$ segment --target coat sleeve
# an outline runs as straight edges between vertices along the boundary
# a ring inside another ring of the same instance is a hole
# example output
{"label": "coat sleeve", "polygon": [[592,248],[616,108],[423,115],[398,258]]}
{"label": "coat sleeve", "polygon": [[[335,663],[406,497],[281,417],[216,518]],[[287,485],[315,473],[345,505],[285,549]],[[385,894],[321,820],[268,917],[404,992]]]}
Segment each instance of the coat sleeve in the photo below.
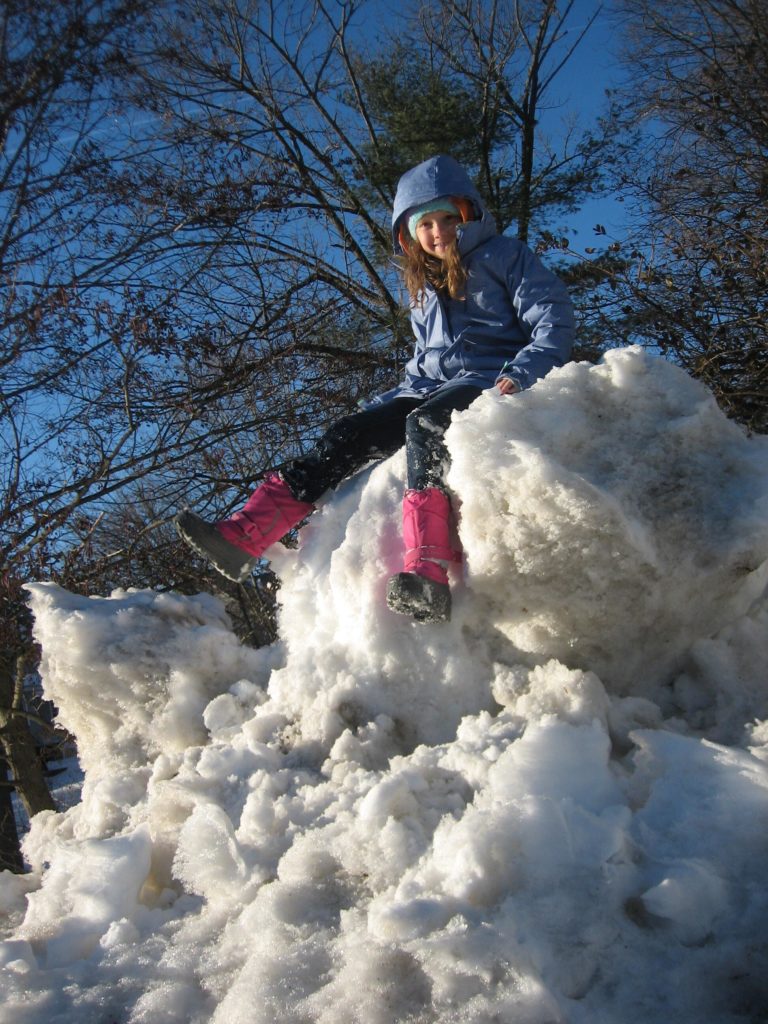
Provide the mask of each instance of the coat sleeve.
{"label": "coat sleeve", "polygon": [[553,368],[564,365],[570,358],[575,334],[575,323],[572,303],[565,286],[559,277],[545,267],[534,253],[526,246],[521,244],[517,259],[512,261],[507,277],[507,284],[521,329],[528,340],[513,359],[507,363],[501,376],[511,377],[523,390],[542,378]]}

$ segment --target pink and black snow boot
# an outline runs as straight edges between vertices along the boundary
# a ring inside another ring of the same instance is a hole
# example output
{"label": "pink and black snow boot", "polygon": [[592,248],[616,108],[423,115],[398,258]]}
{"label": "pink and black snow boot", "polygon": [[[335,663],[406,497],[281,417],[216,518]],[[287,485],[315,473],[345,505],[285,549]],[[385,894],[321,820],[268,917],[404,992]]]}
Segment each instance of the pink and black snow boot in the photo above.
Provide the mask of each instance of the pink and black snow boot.
{"label": "pink and black snow boot", "polygon": [[312,504],[297,500],[281,477],[277,473],[269,475],[251,496],[245,506],[229,518],[214,524],[207,522],[187,509],[175,518],[176,529],[186,543],[210,562],[223,575],[236,582],[242,582],[253,570],[260,556],[274,543],[279,540],[312,512],[314,508]]}
{"label": "pink and black snow boot", "polygon": [[450,505],[448,497],[440,488],[432,487],[422,490],[407,490],[403,502],[403,536],[406,549],[404,571],[389,579],[387,603],[392,611],[411,616],[417,622],[439,622],[449,620],[451,611],[451,598],[445,562],[461,560],[461,554],[450,547]]}

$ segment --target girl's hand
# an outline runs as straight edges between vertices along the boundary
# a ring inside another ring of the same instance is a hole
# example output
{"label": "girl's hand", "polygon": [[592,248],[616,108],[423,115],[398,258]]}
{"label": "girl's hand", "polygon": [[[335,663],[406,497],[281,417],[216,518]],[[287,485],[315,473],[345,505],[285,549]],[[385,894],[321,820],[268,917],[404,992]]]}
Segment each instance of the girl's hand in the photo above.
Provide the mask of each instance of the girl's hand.
{"label": "girl's hand", "polygon": [[501,377],[496,383],[496,387],[502,395],[513,394],[521,390],[519,386],[512,378],[506,377]]}

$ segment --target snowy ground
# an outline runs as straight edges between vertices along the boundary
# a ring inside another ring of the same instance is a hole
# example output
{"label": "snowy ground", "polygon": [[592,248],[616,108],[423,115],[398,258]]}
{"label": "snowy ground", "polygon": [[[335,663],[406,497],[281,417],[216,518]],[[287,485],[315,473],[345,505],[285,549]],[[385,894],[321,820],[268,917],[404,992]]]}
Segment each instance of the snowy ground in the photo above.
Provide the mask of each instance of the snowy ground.
{"label": "snowy ground", "polygon": [[18,1024],[593,1024],[755,1024],[768,1018],[768,438],[747,439],[681,370],[629,349],[594,366],[571,364],[525,394],[507,398],[488,391],[450,427],[451,487],[461,508],[460,534],[466,555],[451,624],[419,626],[386,611],[383,596],[387,576],[399,566],[399,504],[405,464],[399,455],[350,481],[312,518],[298,552],[280,550],[282,643],[258,652],[239,647],[217,600],[136,591],[87,600],[43,583],[31,588],[46,689],[78,742],[85,780],[79,805],[35,818],[26,842],[29,876],[0,875],[0,1021]]}

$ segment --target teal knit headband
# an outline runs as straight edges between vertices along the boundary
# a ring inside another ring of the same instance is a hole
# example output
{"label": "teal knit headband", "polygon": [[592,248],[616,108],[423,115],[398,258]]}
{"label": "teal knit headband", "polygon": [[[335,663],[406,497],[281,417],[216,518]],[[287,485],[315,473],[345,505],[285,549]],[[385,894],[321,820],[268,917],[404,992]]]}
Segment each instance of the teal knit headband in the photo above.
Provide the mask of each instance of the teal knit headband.
{"label": "teal knit headband", "polygon": [[416,229],[420,220],[425,216],[430,213],[441,211],[452,213],[461,217],[460,211],[450,199],[443,198],[434,200],[415,209],[408,217],[408,227],[411,237],[417,241]]}

